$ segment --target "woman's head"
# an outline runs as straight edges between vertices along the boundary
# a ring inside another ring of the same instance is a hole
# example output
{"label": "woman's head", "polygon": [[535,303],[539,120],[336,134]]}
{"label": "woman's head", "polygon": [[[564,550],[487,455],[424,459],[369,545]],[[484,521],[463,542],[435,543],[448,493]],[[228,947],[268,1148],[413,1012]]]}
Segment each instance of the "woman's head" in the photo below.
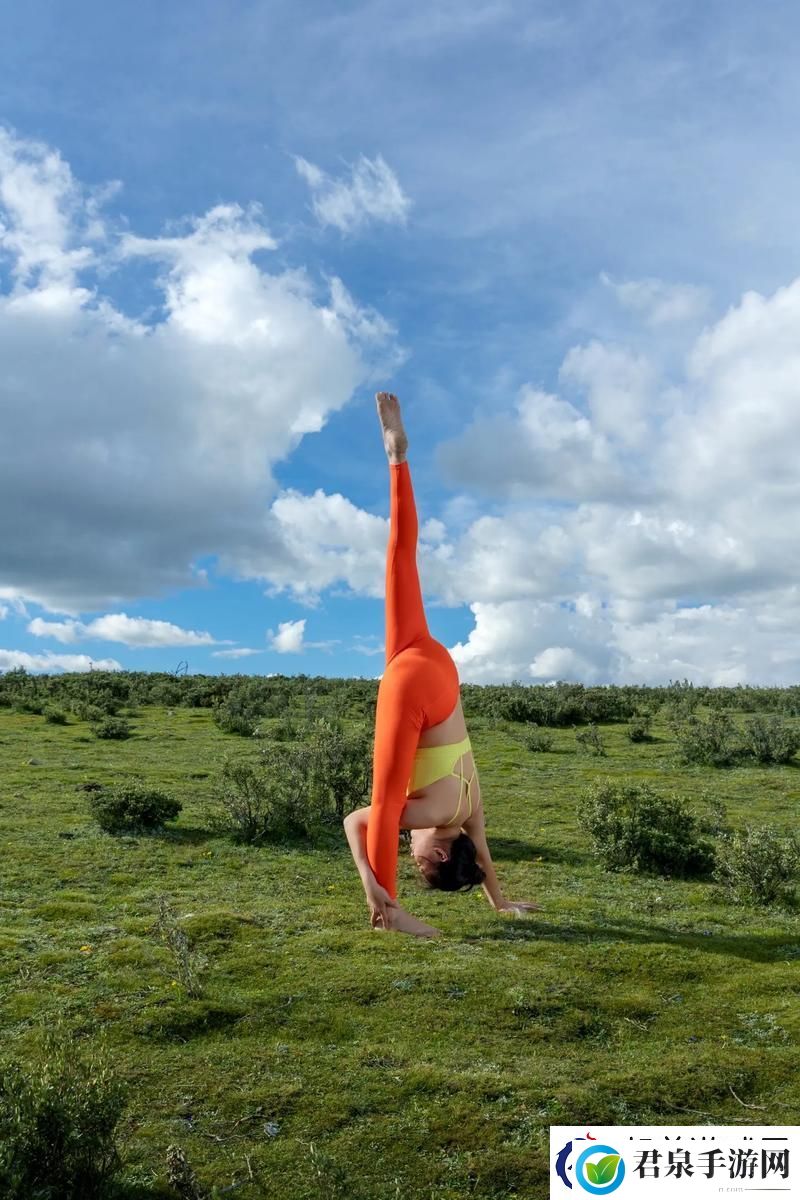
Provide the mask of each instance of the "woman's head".
{"label": "woman's head", "polygon": [[417,836],[412,842],[412,853],[418,868],[428,887],[446,891],[468,890],[484,881],[485,873],[476,861],[476,848],[471,838],[463,832],[446,838],[436,836],[437,830],[414,831]]}

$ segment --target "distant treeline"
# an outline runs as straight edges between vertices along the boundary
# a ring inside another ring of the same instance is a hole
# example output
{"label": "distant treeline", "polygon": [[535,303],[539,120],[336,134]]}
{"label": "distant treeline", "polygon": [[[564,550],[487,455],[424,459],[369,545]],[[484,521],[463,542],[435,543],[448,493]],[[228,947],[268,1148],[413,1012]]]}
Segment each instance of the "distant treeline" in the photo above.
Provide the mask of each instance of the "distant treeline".
{"label": "distant treeline", "polygon": [[[373,720],[378,680],[301,675],[219,675],[92,671],[87,673],[31,674],[19,668],[0,674],[0,707],[41,714],[46,706],[56,705],[79,715],[87,711],[116,715],[120,710],[148,706],[182,707],[245,712],[265,718],[293,715],[308,719],[333,711],[341,717]],[[800,684],[783,688],[750,686],[722,687],[696,686],[683,679],[658,688],[641,685],[586,686],[565,681],[552,685],[527,685],[517,681],[502,685],[462,684],[461,693],[465,715],[559,727],[578,724],[626,721],[645,713],[672,720],[687,717],[699,707],[745,713],[777,713],[787,716],[800,716]]]}

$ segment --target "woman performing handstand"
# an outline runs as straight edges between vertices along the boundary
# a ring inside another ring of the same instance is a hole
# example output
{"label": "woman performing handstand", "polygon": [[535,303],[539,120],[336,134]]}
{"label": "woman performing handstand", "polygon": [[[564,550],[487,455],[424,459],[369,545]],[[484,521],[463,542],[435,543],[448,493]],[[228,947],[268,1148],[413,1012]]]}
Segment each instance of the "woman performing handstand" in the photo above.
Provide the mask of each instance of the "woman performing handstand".
{"label": "woman performing handstand", "polygon": [[376,397],[390,473],[390,530],[387,550],[385,610],[386,626],[385,668],[377,694],[371,804],[349,814],[344,821],[345,832],[367,896],[373,927],[431,937],[440,932],[414,917],[397,904],[396,889],[399,829],[411,829],[411,855],[428,886],[451,892],[479,884],[495,910],[516,914],[540,908],[536,903],[508,901],[502,896],[486,839],[480,789],[460,699],[458,671],[447,649],[428,633],[416,563],[418,523],[406,451],[408,446],[397,397],[382,391]]}

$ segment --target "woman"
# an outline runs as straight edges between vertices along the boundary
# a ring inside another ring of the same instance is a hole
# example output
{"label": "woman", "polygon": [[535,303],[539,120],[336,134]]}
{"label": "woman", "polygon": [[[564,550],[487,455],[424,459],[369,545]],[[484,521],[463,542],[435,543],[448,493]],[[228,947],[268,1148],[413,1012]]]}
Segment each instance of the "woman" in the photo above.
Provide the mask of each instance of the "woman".
{"label": "woman", "polygon": [[406,453],[408,444],[396,396],[382,391],[376,398],[390,470],[390,525],[386,569],[386,636],[385,669],[379,685],[376,714],[371,805],[352,812],[344,819],[345,832],[366,892],[373,927],[431,937],[440,932],[404,911],[395,898],[399,829],[411,829],[411,854],[428,886],[451,891],[480,884],[495,910],[517,914],[540,907],[533,903],[508,901],[502,897],[486,840],[480,789],[461,704],[457,669],[447,649],[428,632],[416,564],[418,522]]}

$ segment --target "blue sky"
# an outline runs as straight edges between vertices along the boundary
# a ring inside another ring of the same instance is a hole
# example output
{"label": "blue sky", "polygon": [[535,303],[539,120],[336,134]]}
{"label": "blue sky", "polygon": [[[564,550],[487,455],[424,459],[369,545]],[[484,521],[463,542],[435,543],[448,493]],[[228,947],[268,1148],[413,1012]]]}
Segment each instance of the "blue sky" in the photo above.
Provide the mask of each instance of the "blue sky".
{"label": "blue sky", "polygon": [[138,669],[268,672],[377,676],[382,668],[382,576],[388,489],[372,393],[389,386],[404,402],[422,530],[419,559],[431,630],[451,649],[463,680],[476,681],[787,683],[798,680],[797,480],[800,291],[796,227],[798,87],[795,71],[800,18],[794,5],[457,2],[325,4],[123,3],[45,4],[5,12],[0,47],[0,621],[0,669],[88,669],[90,661]]}

